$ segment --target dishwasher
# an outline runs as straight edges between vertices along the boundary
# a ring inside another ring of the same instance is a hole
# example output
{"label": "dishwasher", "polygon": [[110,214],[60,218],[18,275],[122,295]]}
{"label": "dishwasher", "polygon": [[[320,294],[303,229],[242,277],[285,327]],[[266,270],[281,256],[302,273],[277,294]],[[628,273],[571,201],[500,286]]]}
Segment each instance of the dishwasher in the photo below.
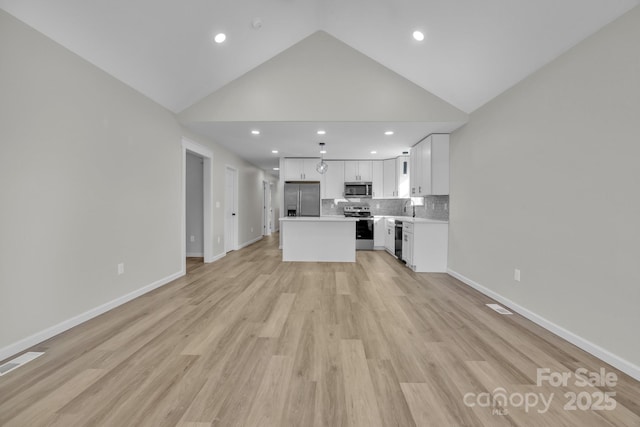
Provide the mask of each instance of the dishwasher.
{"label": "dishwasher", "polygon": [[403,242],[403,222],[400,220],[395,220],[395,255],[397,259],[403,262],[402,250]]}

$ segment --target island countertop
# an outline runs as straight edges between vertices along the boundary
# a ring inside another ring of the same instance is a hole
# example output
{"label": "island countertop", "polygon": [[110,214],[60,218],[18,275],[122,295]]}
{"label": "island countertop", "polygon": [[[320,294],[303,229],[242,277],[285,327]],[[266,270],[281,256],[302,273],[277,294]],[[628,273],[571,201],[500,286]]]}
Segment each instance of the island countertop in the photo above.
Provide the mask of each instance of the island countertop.
{"label": "island countertop", "polygon": [[357,218],[350,218],[342,216],[321,216],[319,217],[283,217],[279,219],[281,224],[280,233],[281,245],[283,252],[283,261],[312,262],[355,262],[356,256],[356,226]]}
{"label": "island countertop", "polygon": [[278,219],[281,221],[312,222],[357,222],[358,218],[339,216],[339,215],[331,216],[309,217],[282,217]]}

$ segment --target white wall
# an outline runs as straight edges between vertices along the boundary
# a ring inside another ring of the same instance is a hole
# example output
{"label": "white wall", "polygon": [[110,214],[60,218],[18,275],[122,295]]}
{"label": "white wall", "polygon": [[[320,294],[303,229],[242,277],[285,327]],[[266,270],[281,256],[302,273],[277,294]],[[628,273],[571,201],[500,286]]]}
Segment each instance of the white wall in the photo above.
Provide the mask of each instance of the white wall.
{"label": "white wall", "polygon": [[[640,324],[640,245],[640,167],[640,58],[638,44],[640,40],[640,8],[636,8],[471,115],[469,123],[452,135],[451,153],[450,268],[627,362],[640,366],[640,344],[637,329]],[[517,283],[513,280],[515,267],[522,270],[522,282]]]}
{"label": "white wall", "polygon": [[[180,129],[173,114],[6,14],[0,10],[0,163],[0,288],[0,325],[0,348],[180,271],[181,267],[181,179]],[[117,276],[117,263],[125,263],[125,275]]]}
{"label": "white wall", "polygon": [[[194,136],[183,130],[173,114],[7,14],[0,10],[0,267],[0,324],[12,326],[0,328],[0,360],[104,309],[110,304],[181,274],[183,242],[182,235],[182,136],[191,137],[210,147],[214,154],[214,177],[213,200],[221,201],[221,209],[214,209],[214,253],[223,254],[224,164],[236,165],[240,171],[241,208],[239,222],[240,244],[260,235],[260,210],[252,211],[262,201],[262,194],[256,197],[256,188],[261,188],[264,172],[219,147],[216,143]],[[117,276],[117,263],[125,263],[125,274]]]}
{"label": "white wall", "polygon": [[180,113],[180,118],[185,122],[236,121],[412,121],[442,123],[465,123],[468,115],[323,31],[318,31],[276,56],[248,72]]}
{"label": "white wall", "polygon": [[[195,256],[200,257],[204,255],[203,234],[204,233],[203,226],[204,222],[203,213],[203,159],[197,155],[187,152],[186,157],[186,189],[185,193],[186,207],[185,215],[186,219],[185,229],[186,233],[186,252],[187,256]],[[190,241],[193,235],[194,241]]]}

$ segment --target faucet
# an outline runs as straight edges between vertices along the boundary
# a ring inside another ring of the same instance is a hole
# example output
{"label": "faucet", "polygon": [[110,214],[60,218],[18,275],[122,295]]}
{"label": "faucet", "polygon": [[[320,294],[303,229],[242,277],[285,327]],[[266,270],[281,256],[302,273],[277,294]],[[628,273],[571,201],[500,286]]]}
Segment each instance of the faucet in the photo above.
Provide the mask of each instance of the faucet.
{"label": "faucet", "polygon": [[412,208],[412,217],[416,218],[415,217],[415,206],[412,198],[409,198],[404,204],[404,210],[406,213],[407,209],[407,204],[411,204],[410,205]]}

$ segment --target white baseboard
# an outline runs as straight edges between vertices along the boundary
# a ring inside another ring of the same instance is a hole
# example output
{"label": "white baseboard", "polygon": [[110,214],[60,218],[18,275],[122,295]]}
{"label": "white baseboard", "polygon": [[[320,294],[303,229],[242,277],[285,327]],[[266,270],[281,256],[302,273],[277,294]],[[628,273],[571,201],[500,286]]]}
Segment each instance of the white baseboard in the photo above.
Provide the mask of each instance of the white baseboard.
{"label": "white baseboard", "polygon": [[447,273],[452,276],[489,297],[504,305],[547,330],[575,345],[585,351],[634,378],[640,381],[640,367],[622,358],[578,335],[546,319],[472,280],[448,268]]}
{"label": "white baseboard", "polygon": [[221,253],[212,257],[212,259],[207,262],[210,263],[220,260],[226,256],[226,253],[224,252],[222,253]]}
{"label": "white baseboard", "polygon": [[150,284],[144,287],[117,298],[74,317],[57,324],[46,329],[0,349],[0,360],[4,360],[46,340],[117,307],[138,297],[162,286],[184,275],[184,271],[180,271]]}
{"label": "white baseboard", "polygon": [[238,246],[238,250],[242,249],[250,245],[259,241],[264,237],[262,236],[260,236],[256,238],[242,244]]}
{"label": "white baseboard", "polygon": [[187,252],[186,255],[186,257],[202,257],[205,255],[201,252]]}

